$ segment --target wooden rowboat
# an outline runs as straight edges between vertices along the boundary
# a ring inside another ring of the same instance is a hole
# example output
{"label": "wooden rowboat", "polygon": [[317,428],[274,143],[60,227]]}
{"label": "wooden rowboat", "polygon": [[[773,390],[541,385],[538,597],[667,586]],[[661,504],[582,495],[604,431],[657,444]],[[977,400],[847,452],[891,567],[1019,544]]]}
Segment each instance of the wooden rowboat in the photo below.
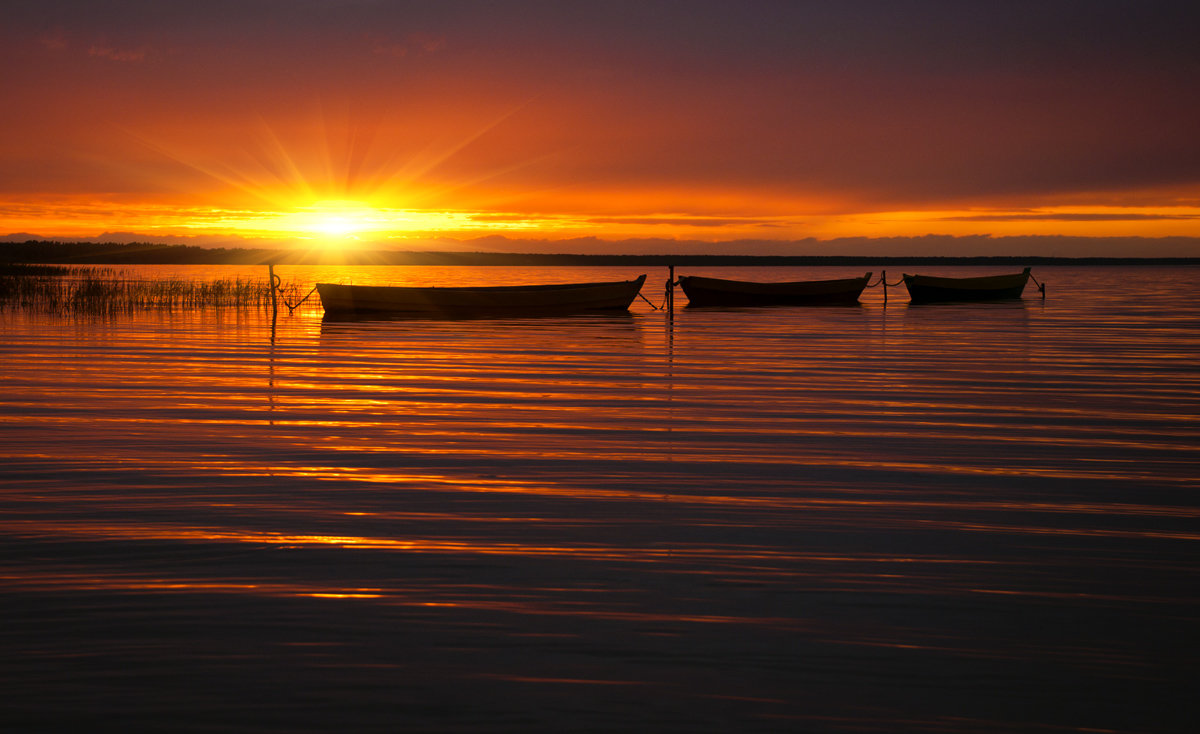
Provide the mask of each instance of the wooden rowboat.
{"label": "wooden rowboat", "polygon": [[512,315],[519,316],[553,315],[598,310],[627,310],[638,294],[646,276],[642,275],[635,280],[611,282],[537,285],[461,287],[417,287],[348,285],[321,283],[316,284],[326,314],[346,315],[381,314],[414,314],[460,316]]}
{"label": "wooden rowboat", "polygon": [[755,306],[778,305],[841,305],[857,303],[871,276],[869,271],[864,277],[830,280],[784,282],[763,282],[732,280],[695,276],[681,276],[678,281],[689,300],[689,306]]}
{"label": "wooden rowboat", "polygon": [[903,274],[903,280],[909,292],[912,302],[917,303],[952,301],[973,301],[1011,299],[1020,298],[1030,276],[1030,268],[1025,268],[1022,273],[979,277],[955,278]]}

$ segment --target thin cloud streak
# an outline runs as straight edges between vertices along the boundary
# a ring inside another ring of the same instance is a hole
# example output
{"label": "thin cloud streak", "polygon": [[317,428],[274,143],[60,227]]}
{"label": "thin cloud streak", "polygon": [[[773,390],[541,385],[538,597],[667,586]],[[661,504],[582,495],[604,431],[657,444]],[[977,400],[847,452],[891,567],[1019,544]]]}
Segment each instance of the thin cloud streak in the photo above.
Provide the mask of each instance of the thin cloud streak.
{"label": "thin cloud streak", "polygon": [[938,218],[938,221],[991,222],[1031,222],[1035,221],[1088,222],[1153,221],[1183,221],[1200,220],[1200,214],[1191,213],[1161,214],[1130,212],[1128,213],[1025,213],[1003,214],[979,214],[943,217]]}

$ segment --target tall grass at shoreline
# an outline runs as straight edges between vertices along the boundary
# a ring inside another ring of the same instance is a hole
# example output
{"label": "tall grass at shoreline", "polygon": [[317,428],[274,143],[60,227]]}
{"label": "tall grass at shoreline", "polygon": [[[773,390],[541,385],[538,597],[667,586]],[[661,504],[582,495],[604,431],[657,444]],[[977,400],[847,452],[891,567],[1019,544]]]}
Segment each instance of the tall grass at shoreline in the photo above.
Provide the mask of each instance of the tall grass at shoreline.
{"label": "tall grass at shoreline", "polygon": [[[177,278],[152,279],[127,277],[120,271],[109,268],[69,268],[53,266],[17,264],[0,264],[0,307],[15,308],[68,315],[111,315],[148,310],[177,310],[213,307],[246,309],[253,308],[270,309],[272,304],[270,285],[267,280],[244,279],[188,280]],[[282,296],[295,303],[305,294],[297,283],[284,283]]]}

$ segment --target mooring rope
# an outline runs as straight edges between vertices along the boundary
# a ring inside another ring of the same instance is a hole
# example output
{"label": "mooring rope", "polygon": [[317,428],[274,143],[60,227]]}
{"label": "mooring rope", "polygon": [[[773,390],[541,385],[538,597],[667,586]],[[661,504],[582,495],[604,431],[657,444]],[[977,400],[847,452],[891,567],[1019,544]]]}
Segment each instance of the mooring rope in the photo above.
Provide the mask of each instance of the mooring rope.
{"label": "mooring rope", "polygon": [[656,305],[647,298],[639,290],[638,296],[655,310],[665,310],[668,304],[673,301],[673,295],[672,291],[675,286],[679,284],[679,281],[666,280],[663,301],[661,305]]}
{"label": "mooring rope", "polygon": [[1039,283],[1030,271],[1029,277],[1035,284],[1038,288],[1042,296],[1042,299],[1045,300],[1046,296],[1046,288],[1044,283]]}
{"label": "mooring rope", "polygon": [[293,304],[288,298],[282,284],[282,278],[274,272],[274,265],[269,262],[270,290],[273,309],[274,308],[278,297],[288,308],[290,314],[309,299],[318,289],[315,285],[309,293],[297,302]]}
{"label": "mooring rope", "polygon": [[660,307],[654,304],[642,294],[639,289],[638,296],[655,310],[660,310]]}
{"label": "mooring rope", "polygon": [[888,287],[897,287],[903,283],[903,277],[894,283],[889,283],[885,281],[886,271],[882,271],[878,279],[873,283],[868,283],[866,287],[877,287],[881,285]]}
{"label": "mooring rope", "polygon": [[895,283],[888,283],[886,279],[886,270],[880,272],[879,278],[873,283],[868,283],[866,287],[871,288],[881,286],[883,287],[883,302],[886,307],[888,300],[887,291],[888,287],[897,287],[903,283],[903,277]]}
{"label": "mooring rope", "polygon": [[289,309],[289,314],[293,313],[295,309],[307,301],[317,290],[316,286],[314,286],[305,297],[294,304],[291,303],[285,295],[282,287],[277,287],[280,297],[283,302]]}

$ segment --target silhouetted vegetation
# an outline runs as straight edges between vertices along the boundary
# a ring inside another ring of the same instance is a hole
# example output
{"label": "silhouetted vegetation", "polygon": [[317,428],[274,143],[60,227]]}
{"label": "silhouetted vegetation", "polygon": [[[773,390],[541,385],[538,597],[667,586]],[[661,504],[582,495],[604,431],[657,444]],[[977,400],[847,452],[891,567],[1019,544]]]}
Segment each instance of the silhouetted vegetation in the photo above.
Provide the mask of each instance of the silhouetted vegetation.
{"label": "silhouetted vegetation", "polygon": [[[272,304],[267,280],[226,279],[193,281],[176,278],[155,279],[131,278],[112,268],[76,268],[15,264],[0,264],[0,307],[17,308],[69,315],[108,315],[146,310],[168,310],[212,307],[269,309]],[[297,283],[283,285],[283,296],[295,302],[305,295]]]}
{"label": "silhouetted vegetation", "polygon": [[65,266],[36,264],[15,262],[0,262],[0,278],[11,276],[41,276],[64,275],[72,272],[71,268]]}
{"label": "silhouetted vegetation", "polygon": [[1038,265],[1061,264],[1095,265],[1114,264],[1200,264],[1200,258],[1168,257],[1140,258],[1113,257],[1001,256],[916,256],[776,255],[648,254],[644,255],[604,254],[359,250],[346,252],[243,248],[209,248],[190,245],[169,245],[146,243],[101,243],[30,240],[18,243],[0,243],[0,262],[98,264],[294,264],[484,266],[496,265],[547,266],[854,266],[883,267],[899,265]]}
{"label": "silhouetted vegetation", "polygon": [[264,264],[277,261],[281,253],[273,250],[210,248],[186,245],[164,245],[148,243],[102,243],[29,240],[24,242],[0,243],[0,262],[105,264]]}

